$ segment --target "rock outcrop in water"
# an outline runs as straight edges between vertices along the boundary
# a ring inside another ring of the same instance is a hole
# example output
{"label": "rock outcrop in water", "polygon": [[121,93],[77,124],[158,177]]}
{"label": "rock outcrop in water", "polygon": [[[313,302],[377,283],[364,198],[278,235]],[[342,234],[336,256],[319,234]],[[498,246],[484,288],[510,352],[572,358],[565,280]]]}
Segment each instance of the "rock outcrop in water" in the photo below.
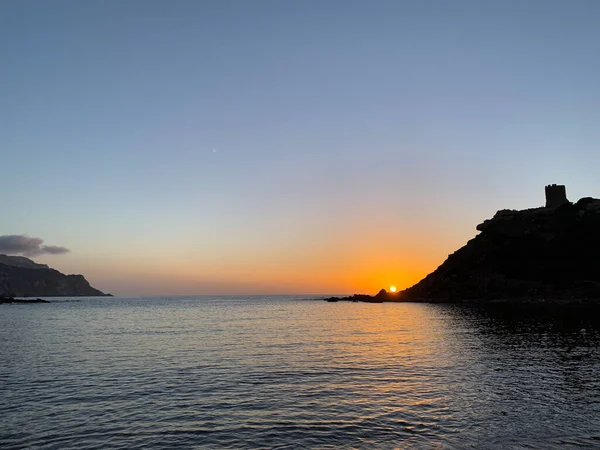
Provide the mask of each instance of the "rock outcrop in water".
{"label": "rock outcrop in water", "polygon": [[566,199],[564,186],[551,185],[546,188],[547,206],[528,210],[499,210],[492,219],[486,220],[476,227],[481,233],[448,257],[444,263],[417,284],[399,293],[398,301],[457,302],[467,301],[572,302],[600,302],[600,199],[584,198],[573,204]]}
{"label": "rock outcrop in water", "polygon": [[66,296],[105,296],[102,292],[92,287],[82,275],[66,275],[43,264],[38,264],[25,257],[0,255],[0,297],[43,297]]}
{"label": "rock outcrop in water", "polygon": [[396,294],[387,292],[385,289],[381,289],[377,295],[373,296],[365,294],[355,294],[351,296],[345,297],[335,297],[325,298],[324,300],[328,302],[349,301],[357,302],[378,303],[388,302],[397,300]]}
{"label": "rock outcrop in water", "polygon": [[0,297],[0,304],[31,304],[46,303],[50,303],[50,302],[39,298],[31,300],[28,300],[16,299],[12,297]]}

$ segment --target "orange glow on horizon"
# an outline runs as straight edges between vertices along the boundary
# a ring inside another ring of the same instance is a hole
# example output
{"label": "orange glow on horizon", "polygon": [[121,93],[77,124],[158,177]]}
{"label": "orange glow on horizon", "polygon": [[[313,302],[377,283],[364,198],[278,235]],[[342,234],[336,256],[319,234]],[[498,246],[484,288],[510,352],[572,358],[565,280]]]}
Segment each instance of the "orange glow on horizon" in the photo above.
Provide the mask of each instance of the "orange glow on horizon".
{"label": "orange glow on horizon", "polygon": [[[159,261],[147,260],[136,264],[132,261],[124,261],[111,267],[84,267],[86,276],[94,287],[116,294],[170,294],[193,295],[206,293],[239,295],[248,294],[336,294],[343,295],[359,293],[374,295],[384,287],[390,292],[398,292],[417,283],[437,266],[436,262],[415,257],[410,260],[405,254],[403,259],[375,253],[368,255],[361,254],[346,259],[326,258],[313,260],[309,258],[305,260],[292,258],[288,260],[268,259],[254,265],[249,261],[239,261],[208,264],[190,259]],[[396,281],[393,290],[388,280]]]}
{"label": "orange glow on horizon", "polygon": [[[83,273],[94,287],[115,294],[133,295],[270,294],[319,294],[348,295],[358,293],[374,295],[384,288],[391,292],[392,281],[398,292],[415,284],[436,268],[445,258],[450,250],[458,245],[427,236],[427,240],[407,229],[399,238],[396,230],[375,230],[348,225],[337,233],[317,235],[310,244],[300,246],[295,242],[283,240],[258,248],[239,242],[235,249],[217,247],[202,251],[182,245],[170,251],[141,249],[135,252],[119,254],[116,260],[113,253],[91,253],[83,260],[67,255],[59,261],[64,265],[56,265],[55,260],[51,262],[57,269],[67,273]],[[241,246],[246,251],[238,251]]]}

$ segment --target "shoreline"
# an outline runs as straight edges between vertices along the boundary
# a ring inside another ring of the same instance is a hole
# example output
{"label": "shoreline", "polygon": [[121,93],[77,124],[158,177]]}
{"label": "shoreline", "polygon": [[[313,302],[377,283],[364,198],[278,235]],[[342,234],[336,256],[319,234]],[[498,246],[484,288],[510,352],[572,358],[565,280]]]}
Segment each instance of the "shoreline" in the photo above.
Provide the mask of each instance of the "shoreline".
{"label": "shoreline", "polygon": [[415,303],[438,304],[444,304],[487,305],[530,305],[534,306],[553,305],[569,305],[600,306],[600,298],[585,298],[581,297],[569,298],[559,297],[537,298],[526,297],[486,298],[474,299],[476,298],[464,299],[403,299],[396,294],[387,293],[384,295],[371,296],[366,294],[353,294],[352,296],[319,298],[315,300],[325,301],[330,303],[341,302],[382,303]]}

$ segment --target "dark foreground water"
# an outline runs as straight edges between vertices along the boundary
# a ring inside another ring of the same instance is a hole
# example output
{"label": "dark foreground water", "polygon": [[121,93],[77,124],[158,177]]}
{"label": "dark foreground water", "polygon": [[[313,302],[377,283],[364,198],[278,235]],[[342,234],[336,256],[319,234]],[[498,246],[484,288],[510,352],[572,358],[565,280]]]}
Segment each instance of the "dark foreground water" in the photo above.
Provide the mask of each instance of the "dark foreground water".
{"label": "dark foreground water", "polygon": [[93,299],[48,304],[0,306],[0,449],[25,448],[179,448],[561,448],[600,447],[600,319],[597,311],[583,310],[488,309],[453,305],[330,303],[287,297]]}

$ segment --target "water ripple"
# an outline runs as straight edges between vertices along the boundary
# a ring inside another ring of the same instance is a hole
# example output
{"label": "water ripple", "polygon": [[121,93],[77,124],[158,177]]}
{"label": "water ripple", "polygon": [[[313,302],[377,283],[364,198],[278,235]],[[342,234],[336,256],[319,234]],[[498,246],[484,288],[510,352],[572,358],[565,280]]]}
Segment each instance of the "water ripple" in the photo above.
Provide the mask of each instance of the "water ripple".
{"label": "water ripple", "polygon": [[26,305],[0,309],[0,443],[2,449],[197,448],[577,448],[600,446],[600,321],[597,311],[520,311],[443,305],[334,304],[287,298],[199,298],[147,299],[85,299],[80,302],[53,303],[42,309]]}

